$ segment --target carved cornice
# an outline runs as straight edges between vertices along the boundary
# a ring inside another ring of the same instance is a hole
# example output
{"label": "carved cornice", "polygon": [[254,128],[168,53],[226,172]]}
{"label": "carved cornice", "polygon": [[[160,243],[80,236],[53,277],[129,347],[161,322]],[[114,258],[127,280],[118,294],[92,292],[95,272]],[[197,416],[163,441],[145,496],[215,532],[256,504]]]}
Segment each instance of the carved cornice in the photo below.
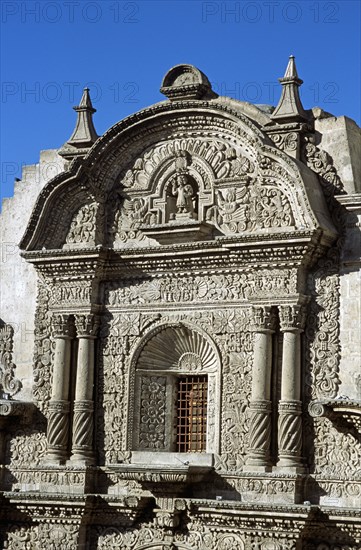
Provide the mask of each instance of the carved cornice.
{"label": "carved cornice", "polygon": [[177,466],[150,464],[126,464],[108,465],[107,469],[118,474],[120,479],[137,481],[147,488],[162,494],[176,494],[183,491],[185,486],[202,481],[205,477],[214,467],[204,465],[188,464],[186,462],[182,465]]}
{"label": "carved cornice", "polygon": [[322,235],[317,231],[280,232],[276,234],[256,234],[245,237],[222,237],[212,241],[173,244],[153,247],[124,249],[117,251],[109,249],[89,250],[74,250],[70,255],[69,250],[22,252],[25,259],[34,264],[37,270],[46,278],[63,280],[79,277],[90,282],[116,274],[123,274],[132,271],[139,272],[139,268],[153,271],[184,269],[183,270],[228,267],[246,266],[278,267],[311,266],[326,252],[327,246],[321,241]]}

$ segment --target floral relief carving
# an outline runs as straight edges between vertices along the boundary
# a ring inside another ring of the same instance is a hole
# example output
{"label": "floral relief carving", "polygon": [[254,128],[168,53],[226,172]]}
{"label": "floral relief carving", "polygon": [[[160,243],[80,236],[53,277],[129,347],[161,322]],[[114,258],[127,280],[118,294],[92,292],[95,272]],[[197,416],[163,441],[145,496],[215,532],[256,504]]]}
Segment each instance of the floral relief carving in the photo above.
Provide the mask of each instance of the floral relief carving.
{"label": "floral relief carving", "polygon": [[7,452],[8,460],[14,468],[29,465],[29,461],[33,465],[39,464],[46,451],[47,442],[45,433],[35,431],[31,432],[27,432],[24,430],[17,430],[13,436],[9,436],[8,448]]}
{"label": "floral relief carving", "polygon": [[332,478],[345,480],[350,479],[361,478],[361,443],[355,439],[351,433],[337,430],[328,419],[318,419],[316,427],[315,460],[316,475],[317,474],[325,478]]}
{"label": "floral relief carving", "polygon": [[158,376],[142,376],[140,382],[140,397],[141,401],[139,435],[139,446],[143,449],[155,449],[159,450],[164,449],[166,445],[165,436],[166,392],[166,378]]}
{"label": "floral relief carving", "polygon": [[261,229],[294,226],[294,219],[290,204],[287,198],[280,190],[275,187],[261,186],[257,183],[252,184],[239,188],[231,188],[217,191],[217,204],[209,208],[207,212],[207,220],[216,224],[217,227],[226,234],[234,234],[247,231],[254,231]]}
{"label": "floral relief carving", "polygon": [[14,369],[15,371],[15,366],[12,361],[13,339],[13,328],[11,325],[5,324],[0,321],[0,397],[13,397],[21,388],[21,382],[15,376]]}
{"label": "floral relief carving", "polygon": [[311,394],[312,399],[319,399],[325,397],[336,398],[340,382],[338,367],[340,353],[339,336],[339,278],[334,263],[330,260],[321,259],[317,269],[309,278],[309,291],[313,298],[310,303],[309,312],[305,331],[308,343],[307,350],[307,356],[311,378],[308,382],[308,389]]}
{"label": "floral relief carving", "polygon": [[321,183],[327,196],[331,197],[335,194],[341,194],[345,193],[342,182],[333,164],[333,159],[327,152],[322,150],[309,140],[304,147],[304,153],[307,165],[319,175]]}
{"label": "floral relief carving", "polygon": [[270,293],[276,296],[281,296],[297,292],[297,271],[290,269],[264,269],[253,273],[237,273],[210,275],[183,276],[151,278],[145,280],[140,278],[133,280],[125,278],[116,283],[107,283],[105,287],[105,301],[110,306],[119,306],[125,303],[136,305],[140,305],[148,303],[169,303],[219,301],[246,301],[249,297],[263,296],[268,297]]}
{"label": "floral relief carving", "polygon": [[18,525],[14,524],[9,530],[7,534],[4,548],[8,550],[31,550],[35,548],[39,545],[38,526],[22,525]]}
{"label": "floral relief carving", "polygon": [[38,288],[38,292],[37,309],[35,319],[35,341],[34,364],[34,376],[33,395],[39,408],[42,412],[46,411],[51,392],[52,369],[54,350],[54,340],[52,336],[52,332],[51,313],[49,309],[49,298],[50,294],[49,287],[45,284],[39,281]]}
{"label": "floral relief carving", "polygon": [[126,338],[119,337],[119,318],[108,315],[102,317],[100,329],[100,342],[98,354],[98,385],[99,397],[96,403],[97,411],[95,415],[96,423],[96,432],[102,457],[106,462],[115,463],[119,461],[119,455],[124,449],[125,412],[124,405],[125,383],[125,365],[124,360],[127,343]]}
{"label": "floral relief carving", "polygon": [[66,238],[66,244],[70,245],[74,245],[95,244],[96,219],[98,207],[96,202],[84,205],[79,210],[72,220],[69,231]]}

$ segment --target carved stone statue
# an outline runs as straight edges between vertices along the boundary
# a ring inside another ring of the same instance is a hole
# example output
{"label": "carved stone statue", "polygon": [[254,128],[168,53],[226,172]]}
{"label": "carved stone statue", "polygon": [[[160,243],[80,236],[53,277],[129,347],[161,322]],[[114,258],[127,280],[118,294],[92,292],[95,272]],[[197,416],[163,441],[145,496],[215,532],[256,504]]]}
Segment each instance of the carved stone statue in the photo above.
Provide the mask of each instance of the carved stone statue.
{"label": "carved stone statue", "polygon": [[194,191],[192,185],[186,181],[188,181],[187,176],[183,174],[178,174],[172,184],[172,193],[177,197],[176,204],[177,209],[177,213],[176,217],[185,217],[194,218],[195,216],[193,200],[194,200]]}

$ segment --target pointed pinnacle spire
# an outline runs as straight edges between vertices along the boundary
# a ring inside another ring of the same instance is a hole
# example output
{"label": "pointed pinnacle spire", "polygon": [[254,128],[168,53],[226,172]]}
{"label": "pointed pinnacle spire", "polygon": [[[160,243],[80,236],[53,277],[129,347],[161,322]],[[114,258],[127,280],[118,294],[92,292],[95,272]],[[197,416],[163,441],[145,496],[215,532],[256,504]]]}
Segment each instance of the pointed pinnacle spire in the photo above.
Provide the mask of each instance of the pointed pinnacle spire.
{"label": "pointed pinnacle spire", "polygon": [[[284,78],[295,78],[300,80],[298,76],[298,75],[295,62],[295,58],[292,54],[290,57],[289,55],[289,59]],[[300,83],[303,83],[303,81],[300,81]]]}
{"label": "pointed pinnacle spire", "polygon": [[298,76],[294,56],[291,55],[286,69],[284,77],[279,79],[279,81],[283,87],[281,97],[277,106],[271,117],[271,118],[280,122],[291,122],[307,120],[307,115],[303,108],[299,95],[299,87],[303,82]]}
{"label": "pointed pinnacle spire", "polygon": [[76,156],[85,154],[87,149],[91,147],[98,137],[94,125],[92,116],[97,110],[93,108],[89,92],[89,88],[84,88],[82,97],[79,105],[72,108],[77,112],[77,119],[74,131],[69,139],[59,151],[59,154],[64,157],[70,159]]}

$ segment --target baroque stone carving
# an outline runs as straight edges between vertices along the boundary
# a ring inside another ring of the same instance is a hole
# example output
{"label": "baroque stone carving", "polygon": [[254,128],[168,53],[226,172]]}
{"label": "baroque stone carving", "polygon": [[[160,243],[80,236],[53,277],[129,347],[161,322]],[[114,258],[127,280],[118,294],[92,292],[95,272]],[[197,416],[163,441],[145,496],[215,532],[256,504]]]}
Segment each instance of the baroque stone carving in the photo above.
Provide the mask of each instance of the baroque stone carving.
{"label": "baroque stone carving", "polygon": [[[170,277],[170,276],[155,277],[144,280],[140,278],[136,280],[136,284],[130,279],[125,278],[116,283],[110,283],[105,286],[105,299],[108,306],[117,306],[126,303],[133,305],[151,303],[169,303],[219,301],[244,301],[248,298],[255,297],[269,296],[270,293],[276,296],[297,292],[297,270],[261,269],[254,273],[247,272],[211,275],[183,276]],[[136,327],[138,325],[133,317],[130,326]]]}
{"label": "baroque stone carving", "polygon": [[324,187],[326,195],[330,197],[336,194],[342,194],[345,192],[340,178],[337,173],[330,155],[316,146],[312,141],[307,141],[304,147],[304,152],[307,164],[313,170],[320,176],[321,183]]}
{"label": "baroque stone carving", "polygon": [[149,449],[156,449],[160,450],[165,448],[165,431],[166,395],[166,378],[158,376],[143,376],[141,379],[141,393],[140,397],[141,401],[139,434],[139,444],[140,448]]}
{"label": "baroque stone carving", "polygon": [[[310,128],[298,122],[288,124],[284,114],[275,120],[260,108],[215,96],[204,74],[188,65],[170,71],[162,85],[169,100],[126,118],[100,137],[88,152],[77,156],[64,172],[44,185],[21,246],[24,258],[35,266],[39,281],[36,320],[33,393],[38,412],[33,426],[18,428],[15,416],[5,415],[0,424],[6,428],[4,462],[0,478],[0,506],[10,526],[5,542],[8,548],[78,548],[133,550],[295,550],[308,544],[312,550],[359,545],[360,529],[355,510],[361,495],[360,444],[354,432],[328,418],[307,415],[308,400],[335,400],[340,388],[340,260],[346,226],[334,195],[343,191],[331,157],[322,151],[322,134],[319,147],[307,141],[300,159],[300,146]],[[202,385],[202,445],[188,453],[176,452],[182,378],[186,378],[193,407],[193,380]],[[10,347],[1,360],[14,375]],[[22,364],[21,378],[29,392],[32,381]],[[308,317],[303,311],[310,295]],[[89,118],[93,108],[83,105]],[[320,527],[320,539],[313,537]]]}
{"label": "baroque stone carving", "polygon": [[5,398],[13,397],[21,388],[21,382],[15,376],[14,369],[15,371],[15,366],[12,360],[13,338],[13,327],[4,323],[0,323],[0,398]]}
{"label": "baroque stone carving", "polygon": [[97,210],[98,208],[97,203],[91,203],[80,208],[76,215],[74,217],[66,238],[66,245],[75,245],[79,246],[94,245],[95,243],[96,220]]}
{"label": "baroque stone carving", "polygon": [[217,205],[211,207],[207,213],[207,220],[214,222],[225,234],[234,234],[246,231],[254,231],[258,229],[264,229],[272,227],[290,227],[294,225],[294,220],[291,207],[288,200],[280,190],[274,187],[270,187],[264,188],[256,184],[252,184],[239,189],[230,188],[223,190],[218,190],[217,199]]}

